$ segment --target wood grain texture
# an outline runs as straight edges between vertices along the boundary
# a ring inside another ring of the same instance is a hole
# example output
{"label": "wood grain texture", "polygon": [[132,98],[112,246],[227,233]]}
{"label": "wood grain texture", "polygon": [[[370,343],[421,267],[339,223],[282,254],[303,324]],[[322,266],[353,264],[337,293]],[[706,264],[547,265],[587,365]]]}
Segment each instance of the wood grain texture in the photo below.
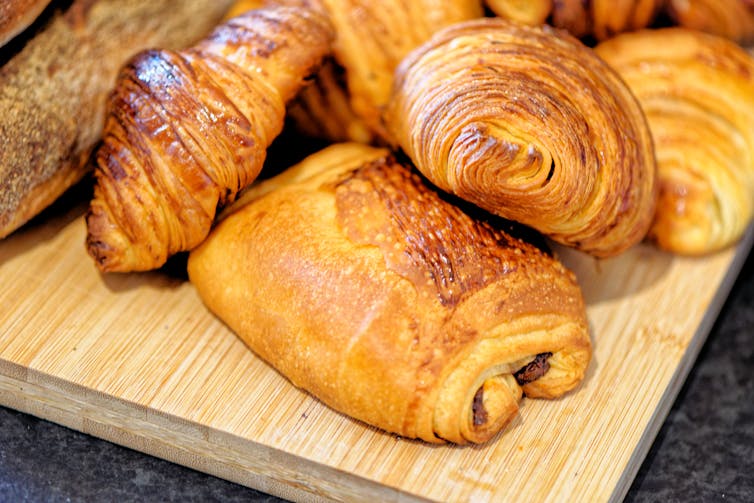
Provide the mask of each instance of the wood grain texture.
{"label": "wood grain texture", "polygon": [[701,259],[678,258],[641,245],[616,258],[598,261],[575,252],[562,251],[564,261],[578,274],[587,303],[596,354],[582,386],[558,401],[524,400],[519,418],[497,437],[481,447],[436,446],[391,436],[340,415],[297,389],[260,360],[203,307],[191,284],[162,272],[101,276],[84,252],[83,207],[77,206],[57,215],[36,220],[0,244],[0,403],[111,441],[292,500],[347,500],[370,498],[380,501],[605,501],[622,499],[681,385],[751,245],[751,231],[737,248]]}

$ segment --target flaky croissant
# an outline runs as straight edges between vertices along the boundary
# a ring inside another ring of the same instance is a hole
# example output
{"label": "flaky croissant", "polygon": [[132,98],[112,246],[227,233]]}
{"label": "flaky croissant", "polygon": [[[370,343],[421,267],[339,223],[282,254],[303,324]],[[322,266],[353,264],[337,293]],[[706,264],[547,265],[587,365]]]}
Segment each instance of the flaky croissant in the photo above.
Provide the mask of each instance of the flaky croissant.
{"label": "flaky croissant", "polygon": [[102,146],[97,153],[96,186],[87,217],[87,249],[102,271],[148,270],[162,266],[170,255],[193,248],[207,236],[217,208],[233,200],[236,194],[256,178],[264,161],[267,146],[282,129],[286,104],[316,71],[323,57],[329,53],[334,32],[326,18],[306,8],[270,7],[249,12],[220,25],[207,39],[184,51],[151,50],[138,55],[122,71],[110,99]]}
{"label": "flaky croissant", "polygon": [[690,254],[708,253],[730,245],[740,238],[751,220],[754,202],[754,59],[735,43],[723,38],[681,28],[668,28],[623,35],[596,46],[597,53],[617,70],[640,101],[653,134],[657,158],[660,192],[655,219],[649,235],[660,247],[677,253]]}
{"label": "flaky croissant", "polygon": [[490,9],[502,18],[533,26],[547,22],[557,27],[564,28],[577,37],[593,37],[599,40],[604,40],[623,32],[632,31],[647,27],[656,19],[666,0],[592,0],[588,2],[581,0],[487,0]]}
{"label": "flaky croissant", "polygon": [[728,38],[742,44],[751,44],[754,40],[754,1],[750,0],[668,0],[667,9],[672,20],[681,27],[702,31]]}
{"label": "flaky croissant", "polygon": [[304,132],[333,140],[380,141],[385,136],[380,119],[381,111],[389,98],[395,68],[407,53],[429,38],[438,29],[460,21],[483,17],[482,0],[457,0],[438,2],[431,0],[392,0],[377,2],[366,0],[277,0],[286,3],[303,2],[317,6],[330,17],[336,32],[333,59],[311,86],[304,90],[291,108],[290,114]]}
{"label": "flaky croissant", "polygon": [[188,275],[205,304],[257,353],[296,385],[308,391],[334,409],[384,430],[430,442],[485,442],[515,417],[522,394],[532,397],[558,397],[582,381],[591,353],[584,303],[574,276],[551,256],[448,203],[407,167],[383,150],[358,144],[337,144],[311,156],[286,172],[253,188],[215,228],[205,242],[189,254]]}
{"label": "flaky croissant", "polygon": [[577,37],[593,36],[596,40],[605,40],[623,32],[634,31],[648,26],[657,18],[666,0],[594,0],[587,2],[580,0],[562,0],[553,3],[553,10],[551,14],[550,23],[555,26],[566,29]]}
{"label": "flaky croissant", "polygon": [[398,67],[393,95],[385,112],[385,122],[394,142],[401,146],[422,173],[437,186],[498,215],[531,226],[559,242],[601,257],[618,254],[642,239],[650,226],[656,199],[656,170],[650,133],[639,104],[615,72],[591,50],[566,33],[546,27],[528,27],[497,19],[480,19],[446,28],[408,56]]}
{"label": "flaky croissant", "polygon": [[532,26],[544,24],[549,17],[553,9],[553,0],[486,0],[487,7],[496,15],[508,20]]}

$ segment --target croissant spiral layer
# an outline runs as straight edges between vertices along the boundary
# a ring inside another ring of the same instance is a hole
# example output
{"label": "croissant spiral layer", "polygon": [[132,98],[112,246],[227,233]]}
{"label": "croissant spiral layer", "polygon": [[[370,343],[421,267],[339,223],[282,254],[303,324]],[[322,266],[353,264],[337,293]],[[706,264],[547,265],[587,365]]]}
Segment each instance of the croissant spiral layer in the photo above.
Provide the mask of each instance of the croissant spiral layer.
{"label": "croissant spiral layer", "polygon": [[266,181],[216,227],[204,243],[189,254],[189,276],[206,305],[232,328],[254,351],[292,381],[337,410],[385,430],[431,442],[485,442],[516,416],[521,396],[556,397],[575,387],[582,380],[591,352],[584,303],[574,276],[552,257],[529,244],[471,216],[444,200],[405,165],[383,151],[362,145],[339,144],[318,153],[281,175],[283,179]]}
{"label": "croissant spiral layer", "polygon": [[491,212],[535,228],[559,242],[602,257],[619,253],[644,238],[651,221],[656,197],[656,170],[650,133],[639,104],[621,79],[591,50],[566,33],[546,27],[525,27],[499,19],[484,19],[455,25],[442,31],[412,53],[398,67],[393,95],[385,113],[385,122],[394,142],[402,147],[423,174],[436,185]]}
{"label": "croissant spiral layer", "polygon": [[715,251],[734,243],[740,238],[751,220],[754,209],[754,59],[739,46],[724,38],[681,28],[669,28],[621,35],[596,47],[597,53],[618,71],[640,101],[648,120],[655,141],[660,191],[655,219],[649,235],[661,248],[681,254],[703,254]]}
{"label": "croissant spiral layer", "polygon": [[87,219],[87,248],[102,271],[148,270],[161,266],[170,255],[193,248],[207,236],[217,208],[233,200],[238,191],[252,182],[261,170],[267,147],[282,128],[286,104],[299,91],[329,51],[333,35],[329,22],[320,15],[304,8],[273,7],[251,11],[221,24],[207,39],[184,51],[153,50],[140,53],[123,69],[110,99],[102,147],[97,151],[96,186]]}

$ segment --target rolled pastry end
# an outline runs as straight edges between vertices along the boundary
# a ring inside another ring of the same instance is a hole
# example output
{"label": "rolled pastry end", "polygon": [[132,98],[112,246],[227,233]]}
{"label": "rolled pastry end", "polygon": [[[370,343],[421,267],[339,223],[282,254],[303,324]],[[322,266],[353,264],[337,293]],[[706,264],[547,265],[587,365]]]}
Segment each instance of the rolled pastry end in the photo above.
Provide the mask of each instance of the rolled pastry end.
{"label": "rolled pastry end", "polygon": [[[432,428],[434,436],[439,439],[459,444],[487,442],[510,423],[518,415],[520,401],[524,396],[546,398],[556,398],[571,390],[581,381],[590,358],[589,342],[583,339],[584,328],[574,323],[567,323],[549,330],[546,338],[556,341],[558,348],[551,351],[535,348],[527,341],[544,339],[541,333],[528,333],[506,337],[488,338],[481,341],[448,376],[440,391],[434,411]],[[511,353],[511,345],[516,349]]]}

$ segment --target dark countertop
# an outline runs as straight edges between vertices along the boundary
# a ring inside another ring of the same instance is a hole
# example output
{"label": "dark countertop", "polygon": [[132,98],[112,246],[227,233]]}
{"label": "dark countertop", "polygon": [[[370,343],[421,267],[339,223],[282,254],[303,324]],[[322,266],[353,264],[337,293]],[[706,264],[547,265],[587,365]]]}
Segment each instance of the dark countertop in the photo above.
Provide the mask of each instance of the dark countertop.
{"label": "dark countertop", "polygon": [[[657,501],[670,502],[703,501],[754,502],[754,252],[748,258],[736,283],[627,496],[626,501]],[[266,502],[281,501],[274,497],[103,441],[0,406],[0,501],[43,501],[47,502],[88,501],[245,501]]]}

